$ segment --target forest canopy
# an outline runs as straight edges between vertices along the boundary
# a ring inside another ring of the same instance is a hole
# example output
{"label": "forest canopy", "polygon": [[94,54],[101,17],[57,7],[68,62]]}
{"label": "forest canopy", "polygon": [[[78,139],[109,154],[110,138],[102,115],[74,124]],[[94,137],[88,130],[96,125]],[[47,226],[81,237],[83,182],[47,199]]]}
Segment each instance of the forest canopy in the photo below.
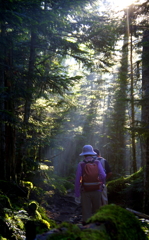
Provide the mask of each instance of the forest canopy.
{"label": "forest canopy", "polygon": [[81,0],[74,1],[66,0],[46,1],[34,0],[0,0],[0,7],[0,90],[0,156],[1,164],[0,175],[2,180],[19,182],[39,170],[42,163],[52,167],[57,175],[64,176],[74,174],[77,164],[80,160],[79,155],[84,144],[89,144],[100,149],[103,156],[109,161],[115,178],[134,173],[142,166],[144,173],[144,207],[148,209],[148,193],[149,143],[149,132],[148,127],[149,123],[148,98],[149,86],[149,69],[148,62],[149,46],[148,13],[148,1],[135,3],[120,11],[114,11],[108,2]]}

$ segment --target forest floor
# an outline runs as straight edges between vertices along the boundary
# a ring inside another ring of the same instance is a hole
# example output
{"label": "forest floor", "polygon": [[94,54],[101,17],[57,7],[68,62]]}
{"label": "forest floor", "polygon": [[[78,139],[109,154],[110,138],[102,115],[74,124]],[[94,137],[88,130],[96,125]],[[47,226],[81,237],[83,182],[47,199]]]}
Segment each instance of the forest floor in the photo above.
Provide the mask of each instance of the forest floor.
{"label": "forest floor", "polygon": [[81,205],[75,203],[74,194],[73,192],[70,192],[65,195],[55,194],[52,199],[48,199],[48,204],[46,207],[46,212],[49,218],[53,220],[58,224],[59,224],[65,221],[66,222],[68,222],[76,224],[81,224],[82,219],[81,210]]}

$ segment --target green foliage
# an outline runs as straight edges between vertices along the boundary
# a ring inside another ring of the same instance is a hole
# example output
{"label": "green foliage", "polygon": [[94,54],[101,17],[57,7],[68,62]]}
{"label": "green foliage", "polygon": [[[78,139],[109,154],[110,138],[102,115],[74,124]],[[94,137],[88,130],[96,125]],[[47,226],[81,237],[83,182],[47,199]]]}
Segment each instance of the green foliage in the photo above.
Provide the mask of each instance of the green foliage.
{"label": "green foliage", "polygon": [[34,187],[31,191],[32,200],[33,199],[39,199],[39,197],[42,201],[42,197],[44,194],[45,190],[43,188],[39,187]]}
{"label": "green foliage", "polygon": [[[4,231],[0,232],[3,233],[2,236],[5,236],[4,232],[7,231],[6,238],[8,237],[8,239],[11,235],[15,236],[16,239],[20,239],[21,240],[23,235],[24,235],[24,224],[28,219],[27,212],[23,211],[19,211],[17,212],[11,209],[6,209],[6,208],[4,209],[5,215],[2,219],[1,217],[1,224],[3,220],[3,223]],[[5,227],[6,226],[8,227]]]}
{"label": "green foliage", "polygon": [[[106,65],[111,66],[110,58],[110,54],[113,49],[116,35],[112,31],[116,26],[114,21],[110,23],[109,19],[101,17],[96,11],[89,11],[85,7],[89,4],[90,8],[95,1],[84,0],[72,1],[33,1],[35,0],[17,1],[10,0],[2,2],[0,7],[1,17],[1,43],[0,41],[1,71],[6,74],[1,74],[3,83],[0,94],[1,98],[6,104],[0,105],[5,109],[0,109],[2,124],[6,124],[7,128],[12,127],[12,138],[9,130],[8,139],[10,140],[5,142],[6,150],[10,147],[9,156],[6,162],[10,163],[5,170],[0,172],[3,179],[3,173],[7,172],[8,179],[17,177],[18,183],[22,176],[38,168],[38,163],[41,159],[41,150],[46,146],[50,146],[55,144],[53,137],[59,132],[61,124],[64,120],[64,116],[76,105],[74,87],[83,80],[79,71],[74,69],[73,72],[69,70],[71,64],[65,64],[65,60],[69,58],[83,64],[86,68],[94,65],[94,54],[96,50],[102,52],[101,61],[104,69]],[[0,132],[4,128],[0,125]],[[10,146],[17,146],[13,150]],[[57,141],[56,146],[61,144]],[[5,159],[6,157],[0,156]]]}
{"label": "green foliage", "polygon": [[45,210],[41,207],[39,206],[38,202],[34,201],[32,201],[28,204],[28,208],[26,212],[24,209],[17,211],[12,210],[14,209],[4,208],[4,211],[3,218],[1,214],[1,221],[5,222],[3,223],[9,226],[7,230],[7,232],[10,231],[10,233],[14,235],[17,239],[22,239],[22,235],[23,237],[25,235],[26,223],[28,228],[28,226],[31,226],[33,228],[29,230],[31,230],[36,232],[36,234],[40,234],[47,231],[51,228],[56,226],[55,222],[47,217]]}
{"label": "green foliage", "polygon": [[12,205],[10,199],[5,195],[0,195],[0,202],[1,208],[12,208]]}
{"label": "green foliage", "polygon": [[33,189],[33,183],[28,181],[21,181],[22,185],[28,189],[27,198],[28,200],[30,196],[31,189]]}
{"label": "green foliage", "polygon": [[44,182],[44,184],[49,186],[52,187],[53,190],[59,192],[63,194],[66,194],[67,192],[67,190],[74,189],[74,184],[70,181],[66,179],[69,177],[63,178],[65,177],[60,177],[60,176],[54,173],[51,170],[47,169],[48,170],[43,170],[44,174],[44,179],[42,179]]}
{"label": "green foliage", "polygon": [[64,179],[64,186],[66,189],[67,190],[73,190],[74,188],[74,183],[73,183],[66,179]]}
{"label": "green foliage", "polygon": [[147,219],[142,218],[141,220],[140,218],[141,225],[143,230],[146,234],[149,240],[149,220]]}
{"label": "green foliage", "polygon": [[55,190],[56,191],[57,191],[63,194],[66,194],[67,192],[67,190],[74,189],[74,184],[73,184],[67,180],[66,179],[66,178],[59,177],[58,175],[54,175],[49,179],[49,183]]}
{"label": "green foliage", "polygon": [[5,238],[0,235],[0,240],[7,240],[7,238]]}

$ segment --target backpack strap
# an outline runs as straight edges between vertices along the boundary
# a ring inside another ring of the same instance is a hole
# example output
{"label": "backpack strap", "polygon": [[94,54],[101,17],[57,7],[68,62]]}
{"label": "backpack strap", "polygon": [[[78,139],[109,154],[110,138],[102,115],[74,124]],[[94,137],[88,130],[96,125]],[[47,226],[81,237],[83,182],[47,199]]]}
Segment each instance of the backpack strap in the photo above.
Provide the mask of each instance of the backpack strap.
{"label": "backpack strap", "polygon": [[82,175],[83,175],[83,171],[86,163],[84,161],[80,163],[82,171]]}

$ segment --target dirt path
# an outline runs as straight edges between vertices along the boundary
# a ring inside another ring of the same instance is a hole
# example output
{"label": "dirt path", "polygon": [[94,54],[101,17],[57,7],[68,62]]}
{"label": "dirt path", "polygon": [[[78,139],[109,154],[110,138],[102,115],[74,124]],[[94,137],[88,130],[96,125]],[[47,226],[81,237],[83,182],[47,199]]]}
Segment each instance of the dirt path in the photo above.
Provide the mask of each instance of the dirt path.
{"label": "dirt path", "polygon": [[52,219],[56,221],[56,223],[60,223],[64,221],[69,222],[76,224],[82,223],[81,222],[82,217],[81,212],[81,206],[76,204],[74,200],[74,193],[68,193],[67,195],[63,195],[55,194],[53,198],[48,200],[48,207],[46,207],[47,211],[47,215]]}

